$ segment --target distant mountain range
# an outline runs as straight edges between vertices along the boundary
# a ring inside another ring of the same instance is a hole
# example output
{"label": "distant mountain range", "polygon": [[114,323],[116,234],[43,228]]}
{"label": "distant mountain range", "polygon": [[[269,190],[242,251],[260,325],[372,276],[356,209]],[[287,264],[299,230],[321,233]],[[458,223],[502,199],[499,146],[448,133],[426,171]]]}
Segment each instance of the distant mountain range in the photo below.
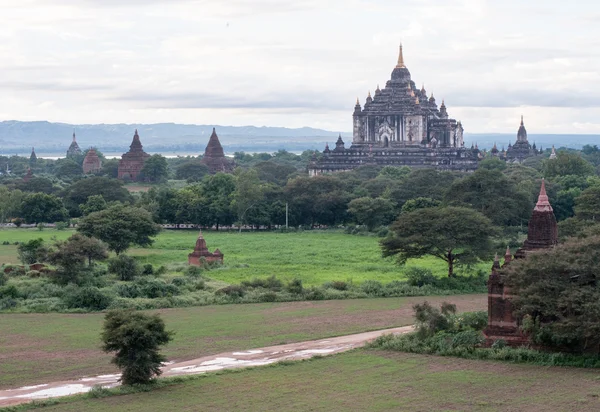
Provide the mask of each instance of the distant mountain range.
{"label": "distant mountain range", "polygon": [[[60,155],[66,151],[71,142],[72,132],[76,133],[78,143],[82,149],[94,146],[106,153],[120,153],[127,150],[136,128],[138,130],[144,149],[151,153],[171,153],[197,155],[203,152],[214,126],[226,153],[232,153],[236,151],[257,152],[272,152],[282,149],[295,152],[311,149],[323,150],[326,143],[333,145],[339,133],[325,130],[306,127],[294,129],[279,127],[273,127],[201,125],[190,125],[169,123],[151,124],[116,124],[76,125],[43,121],[24,122],[18,121],[2,121],[0,125],[0,154],[28,154],[33,146],[38,154],[46,153]],[[600,135],[529,135],[530,143],[536,142],[538,148],[550,146],[580,148],[587,144],[600,144]],[[467,147],[476,142],[480,148],[491,148],[495,142],[500,149],[516,139],[515,134],[492,134],[479,133],[464,135]],[[340,133],[347,145],[351,143],[351,133]]]}

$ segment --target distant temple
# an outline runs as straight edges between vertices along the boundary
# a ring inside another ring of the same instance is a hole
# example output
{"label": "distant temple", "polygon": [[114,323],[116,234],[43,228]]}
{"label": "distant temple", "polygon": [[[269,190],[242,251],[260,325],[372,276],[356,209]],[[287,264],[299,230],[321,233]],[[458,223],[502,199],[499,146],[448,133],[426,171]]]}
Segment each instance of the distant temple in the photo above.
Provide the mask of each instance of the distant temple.
{"label": "distant temple", "polygon": [[31,165],[35,165],[33,164],[37,163],[37,157],[35,151],[35,150],[32,146],[32,151],[29,160],[29,164]]}
{"label": "distant temple", "polygon": [[[518,320],[513,313],[512,297],[510,288],[504,282],[504,276],[500,272],[501,267],[497,256],[496,256],[488,282],[488,325],[484,332],[488,346],[498,340],[504,340],[509,346],[520,346],[529,343],[529,337],[521,332]],[[522,248],[518,249],[514,257],[518,259],[526,258],[529,253],[554,247],[558,242],[557,223],[545,189],[545,183],[543,179],[539,196],[528,226],[528,235]],[[511,263],[512,257],[509,249],[507,248],[503,267]]]}
{"label": "distant temple", "polygon": [[208,250],[205,239],[203,237],[202,232],[200,232],[194,249],[193,253],[188,255],[188,265],[202,266],[202,260],[203,260],[209,263],[217,261],[223,264],[224,255],[217,249],[212,253]]}
{"label": "distant temple", "polygon": [[539,153],[534,142],[533,146],[529,144],[526,131],[523,120],[523,116],[521,116],[521,122],[517,134],[517,140],[513,146],[510,142],[506,151],[499,152],[497,149],[495,143],[492,152],[492,156],[500,157],[509,162],[514,163],[521,163],[526,159],[537,155],[542,152],[541,147]]}
{"label": "distant temple", "polygon": [[23,177],[23,181],[27,183],[28,182],[34,177],[33,173],[31,169],[32,168],[28,168],[26,175]]}
{"label": "distant temple", "polygon": [[219,172],[231,172],[234,167],[234,163],[224,155],[224,151],[217,135],[214,127],[205,150],[204,156],[201,161],[201,163],[207,166],[211,174]]}
{"label": "distant temple", "polygon": [[96,152],[95,148],[90,148],[85,157],[82,166],[84,175],[85,174],[97,172],[101,170],[102,165],[101,161]]}
{"label": "distant temple", "polygon": [[143,151],[143,147],[140,140],[137,129],[136,129],[129,151],[122,155],[122,159],[119,161],[118,172],[118,179],[124,179],[137,180],[140,172],[142,169],[146,160],[151,156]]}
{"label": "distant temple", "polygon": [[425,88],[418,89],[404,63],[402,46],[400,47],[398,62],[384,88],[377,88],[373,97],[369,92],[363,108],[357,99],[353,115],[353,139],[351,147],[347,149],[340,135],[333,150],[326,146],[321,159],[313,161],[309,166],[309,172],[311,176],[334,172],[351,170],[365,164],[404,166],[419,168],[435,168],[445,170],[471,171],[477,169],[479,151],[474,148],[468,149],[464,147],[462,123],[448,117],[445,102],[438,108],[433,94],[428,97]]}
{"label": "distant temple", "polygon": [[72,142],[68,148],[66,157],[69,158],[75,157],[82,154],[82,152],[76,140],[76,136],[74,132],[73,134],[72,138]]}

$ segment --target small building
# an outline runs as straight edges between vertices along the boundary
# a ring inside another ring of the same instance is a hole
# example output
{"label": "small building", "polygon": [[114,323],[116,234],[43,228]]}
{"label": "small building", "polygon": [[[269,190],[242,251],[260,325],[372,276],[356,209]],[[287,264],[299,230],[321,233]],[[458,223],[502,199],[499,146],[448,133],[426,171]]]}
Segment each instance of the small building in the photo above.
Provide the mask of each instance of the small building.
{"label": "small building", "polygon": [[207,166],[211,174],[219,172],[223,172],[227,173],[233,171],[234,167],[234,163],[224,155],[224,151],[214,127],[205,150],[204,156],[201,161],[201,163]]}
{"label": "small building", "polygon": [[66,158],[71,158],[76,157],[82,155],[82,152],[76,140],[76,136],[73,132],[72,141],[67,151]]}
{"label": "small building", "polygon": [[143,147],[140,140],[137,129],[136,129],[129,151],[123,154],[118,167],[118,179],[128,179],[133,181],[137,180],[146,160],[151,156],[143,151]]}
{"label": "small building", "polygon": [[83,173],[86,174],[97,172],[101,170],[102,164],[101,160],[97,154],[95,148],[90,148],[85,157],[83,161],[82,167],[83,169]]}
{"label": "small building", "polygon": [[[514,309],[511,300],[513,296],[509,287],[505,283],[500,269],[511,263],[512,257],[509,249],[507,248],[504,264],[500,266],[498,256],[496,256],[488,282],[488,325],[484,332],[486,339],[486,344],[490,345],[497,340],[504,340],[508,345],[517,347],[529,343],[529,337],[522,333],[519,327],[519,320],[513,314]],[[554,247],[558,242],[558,236],[557,223],[545,189],[545,183],[542,179],[539,197],[528,226],[528,235],[522,247],[515,254],[515,259],[525,259],[529,253]]]}
{"label": "small building", "polygon": [[188,265],[202,266],[202,260],[208,263],[217,262],[223,263],[224,255],[217,249],[212,253],[208,250],[205,239],[204,239],[201,230],[195,245],[194,251],[188,255]]}

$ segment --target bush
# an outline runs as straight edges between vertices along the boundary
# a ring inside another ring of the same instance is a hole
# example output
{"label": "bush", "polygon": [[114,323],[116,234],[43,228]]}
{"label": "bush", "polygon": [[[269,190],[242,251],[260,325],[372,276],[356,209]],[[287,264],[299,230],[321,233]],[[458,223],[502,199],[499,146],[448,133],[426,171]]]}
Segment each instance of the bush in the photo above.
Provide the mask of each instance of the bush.
{"label": "bush", "polygon": [[365,280],[361,285],[361,290],[365,293],[372,296],[382,296],[383,289],[383,285],[380,282],[372,280]]}
{"label": "bush", "polygon": [[299,295],[303,294],[304,289],[303,288],[302,280],[297,278],[295,278],[288,282],[286,286],[286,290],[291,294],[295,295]]}
{"label": "bush", "polygon": [[216,291],[215,293],[218,295],[225,295],[234,298],[241,298],[245,295],[246,291],[244,287],[239,285],[230,285],[228,286],[223,288]]}
{"label": "bush", "polygon": [[454,316],[452,330],[459,332],[468,330],[481,331],[487,326],[488,320],[488,313],[485,311],[479,311],[477,312],[467,312]]}
{"label": "bush", "polygon": [[142,275],[146,275],[146,276],[155,274],[154,273],[154,269],[152,265],[150,264],[145,264],[143,267],[142,271]]}
{"label": "bush", "polygon": [[103,310],[109,307],[112,301],[113,297],[101,291],[95,287],[84,287],[82,288],[78,288],[73,292],[68,294],[64,298],[66,305],[70,308],[82,308],[90,310]]}
{"label": "bush", "polygon": [[16,299],[20,297],[20,294],[18,288],[14,285],[8,285],[1,288],[0,289],[0,299],[9,298]]}
{"label": "bush", "polygon": [[0,270],[0,287],[5,285],[6,281],[7,281],[7,277],[1,269]]}
{"label": "bush", "polygon": [[172,284],[178,287],[182,287],[186,285],[188,281],[185,278],[181,277],[176,277],[175,279],[174,277],[171,281]]}
{"label": "bush", "polygon": [[273,291],[279,291],[282,289],[283,285],[282,281],[277,278],[273,275],[269,277],[264,279],[255,278],[249,281],[242,281],[241,286],[248,288],[260,288],[269,289]]}
{"label": "bush", "polygon": [[273,291],[268,291],[266,292],[261,294],[259,297],[260,302],[275,302],[277,299],[277,293]]}
{"label": "bush", "polygon": [[0,310],[7,310],[12,309],[18,306],[18,301],[15,299],[10,297],[6,297],[4,298],[0,297]]}
{"label": "bush", "polygon": [[135,281],[136,286],[138,286],[140,291],[140,296],[149,298],[153,299],[157,298],[174,296],[180,294],[180,290],[176,285],[172,284],[167,284],[164,280],[154,279],[140,278]]}
{"label": "bush", "polygon": [[415,267],[411,267],[406,269],[405,274],[407,278],[409,285],[421,287],[425,285],[436,285],[438,279],[434,276],[431,270],[425,268]]}
{"label": "bush", "polygon": [[416,304],[412,307],[415,313],[416,327],[417,335],[421,338],[431,337],[438,332],[449,330],[452,324],[450,317],[456,313],[456,306],[443,301],[440,309],[432,307],[427,301],[421,304]]}
{"label": "bush", "polygon": [[192,265],[189,265],[185,270],[185,275],[195,278],[197,278],[202,276],[203,269],[200,267]]}
{"label": "bush", "polygon": [[125,281],[131,281],[137,276],[141,274],[141,271],[138,263],[133,257],[126,255],[120,255],[116,257],[109,260],[108,264],[108,268],[109,272],[115,274],[119,276],[120,280]]}
{"label": "bush", "polygon": [[322,289],[314,287],[311,287],[311,288],[307,290],[305,296],[306,300],[323,300],[325,299],[325,295]]}
{"label": "bush", "polygon": [[332,281],[325,285],[326,288],[332,288],[336,290],[343,291],[345,291],[349,289],[347,282],[341,281]]}
{"label": "bush", "polygon": [[69,227],[69,223],[65,222],[56,222],[56,224],[55,226],[58,231],[62,231],[68,228]]}

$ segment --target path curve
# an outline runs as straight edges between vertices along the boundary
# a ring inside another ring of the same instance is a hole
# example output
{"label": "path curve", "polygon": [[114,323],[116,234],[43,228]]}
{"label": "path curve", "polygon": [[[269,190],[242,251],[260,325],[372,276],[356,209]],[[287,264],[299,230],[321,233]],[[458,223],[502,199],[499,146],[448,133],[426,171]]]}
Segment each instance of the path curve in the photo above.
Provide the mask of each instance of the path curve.
{"label": "path curve", "polygon": [[[317,355],[329,355],[346,351],[360,347],[382,335],[407,333],[413,331],[413,326],[401,327],[322,339],[260,348],[244,351],[228,352],[199,358],[183,362],[169,362],[162,368],[163,372],[161,376],[168,377],[198,374],[225,369],[242,368],[246,367],[266,365],[286,360],[298,360],[307,359]],[[120,374],[92,376],[76,380],[56,382],[7,390],[0,390],[0,407],[10,406],[39,400],[88,392],[94,386],[98,385],[109,388],[119,385]]]}

